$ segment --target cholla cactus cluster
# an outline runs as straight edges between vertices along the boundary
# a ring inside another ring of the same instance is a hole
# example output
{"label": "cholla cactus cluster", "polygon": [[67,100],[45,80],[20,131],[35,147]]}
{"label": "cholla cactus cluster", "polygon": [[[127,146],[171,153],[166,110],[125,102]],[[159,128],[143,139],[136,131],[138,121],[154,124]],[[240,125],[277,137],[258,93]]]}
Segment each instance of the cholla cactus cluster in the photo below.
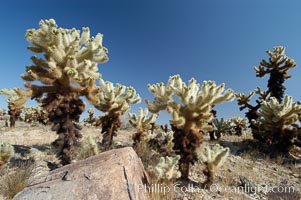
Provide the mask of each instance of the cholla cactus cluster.
{"label": "cholla cactus cluster", "polygon": [[207,176],[207,180],[205,183],[205,185],[209,185],[213,184],[216,176],[216,173],[218,169],[226,160],[229,154],[230,150],[228,147],[226,148],[223,147],[218,144],[217,144],[211,148],[210,146],[206,146],[204,149],[199,152],[199,156],[202,161],[206,164],[206,168],[204,171],[205,175]]}
{"label": "cholla cactus cluster", "polygon": [[25,106],[22,111],[21,116],[20,116],[22,120],[28,123],[37,122],[41,123],[45,125],[48,123],[48,113],[40,106]]}
{"label": "cholla cactus cluster", "polygon": [[[201,87],[193,77],[188,84],[184,83],[179,75],[170,77],[167,85],[165,87],[164,83],[160,83],[153,85],[148,85],[149,91],[154,94],[155,99],[153,102],[146,100],[149,110],[154,113],[157,113],[161,110],[166,110],[172,117],[171,123],[172,123],[174,134],[174,149],[177,154],[181,156],[180,163],[180,170],[183,178],[188,178],[190,164],[197,160],[196,151],[202,141],[202,137],[199,131],[209,131],[213,129],[208,123],[213,120],[213,115],[211,111],[213,105],[216,105],[226,101],[230,101],[234,99],[234,94],[232,90],[226,90],[224,93],[224,83],[218,86],[212,81],[204,81]],[[175,94],[180,101],[179,103],[174,97]]]}
{"label": "cholla cactus cluster", "polygon": [[259,118],[257,120],[253,120],[254,125],[257,126],[260,133],[264,138],[267,143],[277,145],[277,147],[283,149],[284,151],[288,151],[288,149],[293,143],[295,138],[300,134],[300,130],[298,128],[297,122],[301,114],[301,106],[297,103],[293,101],[291,96],[286,95],[283,102],[279,103],[277,99],[273,97],[268,101],[263,101],[259,110],[258,114]]}
{"label": "cholla cactus cluster", "polygon": [[268,92],[270,92],[271,97],[275,97],[280,103],[282,101],[284,94],[285,88],[283,84],[285,80],[291,77],[288,73],[289,70],[297,66],[297,65],[293,59],[288,57],[285,53],[285,47],[281,46],[273,47],[273,51],[267,51],[267,53],[270,57],[268,62],[264,60],[261,61],[259,67],[254,67],[255,73],[256,71],[256,76],[260,77],[264,77],[266,74],[270,74],[270,77],[268,81]]}
{"label": "cholla cactus cluster", "polygon": [[91,102],[95,107],[97,109],[101,111],[107,113],[99,118],[100,122],[102,126],[102,132],[103,136],[102,143],[105,147],[111,146],[113,141],[113,136],[117,135],[117,131],[121,125],[120,116],[124,114],[130,109],[130,104],[138,104],[141,100],[140,96],[136,92],[136,90],[132,87],[127,87],[123,85],[119,84],[113,85],[113,83],[99,79],[100,83],[99,90],[102,92],[95,94],[96,102]]}
{"label": "cholla cactus cluster", "polygon": [[153,170],[149,170],[152,171],[153,171],[156,178],[159,182],[161,181],[168,180],[168,181],[179,178],[181,175],[181,174],[178,169],[178,163],[180,159],[180,156],[171,157],[165,156],[167,157],[161,157],[158,164],[155,166]]}
{"label": "cholla cactus cluster", "polygon": [[30,91],[26,91],[19,88],[16,88],[12,89],[2,89],[0,90],[0,94],[6,95],[8,98],[7,97],[8,107],[8,113],[10,116],[10,127],[15,127],[15,123],[16,121],[19,117],[22,111],[23,106],[24,107],[27,100],[31,95],[33,93]]}
{"label": "cholla cactus cluster", "polygon": [[146,107],[144,110],[141,108],[139,108],[138,113],[137,115],[132,113],[130,113],[128,114],[129,118],[129,123],[138,131],[132,135],[132,138],[134,142],[134,145],[139,142],[141,142],[143,136],[148,130],[152,128],[152,124],[156,122],[157,116],[156,114],[150,114],[152,115],[148,116],[148,110]]}
{"label": "cholla cactus cluster", "polygon": [[11,145],[7,143],[0,143],[0,167],[8,162],[10,158],[14,155],[14,147]]}

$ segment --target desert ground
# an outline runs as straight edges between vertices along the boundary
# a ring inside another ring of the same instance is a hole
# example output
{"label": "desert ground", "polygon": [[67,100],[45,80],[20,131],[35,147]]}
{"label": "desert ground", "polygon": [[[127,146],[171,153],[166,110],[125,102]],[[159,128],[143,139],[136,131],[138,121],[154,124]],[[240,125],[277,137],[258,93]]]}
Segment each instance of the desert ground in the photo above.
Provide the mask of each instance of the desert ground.
{"label": "desert ground", "polygon": [[[301,150],[297,148],[291,151],[294,157],[280,155],[272,158],[264,153],[260,152],[260,147],[257,143],[253,141],[250,133],[247,133],[242,136],[223,136],[219,143],[223,146],[231,148],[230,154],[223,166],[219,169],[217,174],[216,183],[209,188],[201,188],[198,183],[203,182],[205,178],[203,174],[203,163],[200,161],[194,165],[190,172],[191,183],[183,183],[179,181],[175,181],[171,187],[173,199],[189,200],[187,199],[203,200],[218,199],[222,200],[257,199],[285,199],[290,200],[297,199],[301,199],[301,159],[300,161]],[[9,163],[1,169],[0,184],[1,184],[0,199],[5,199],[4,197],[7,193],[10,188],[7,181],[14,168],[18,169],[21,163],[25,163],[29,160],[31,156],[46,161],[57,168],[59,162],[50,144],[55,140],[57,136],[55,132],[51,131],[51,127],[35,124],[27,124],[23,122],[17,122],[16,128],[12,129],[4,126],[4,122],[0,123],[0,142],[6,142],[12,144],[15,150],[15,155],[10,159]],[[114,148],[117,148],[131,145],[130,136],[134,132],[131,130],[120,130],[118,134],[114,139],[115,143]],[[97,141],[101,140],[100,129],[89,127],[82,128],[83,141],[86,141],[89,136],[93,138]],[[171,199],[170,195],[161,195],[156,199]],[[209,143],[209,137],[205,136],[205,143]],[[33,175],[29,173],[29,177]]]}

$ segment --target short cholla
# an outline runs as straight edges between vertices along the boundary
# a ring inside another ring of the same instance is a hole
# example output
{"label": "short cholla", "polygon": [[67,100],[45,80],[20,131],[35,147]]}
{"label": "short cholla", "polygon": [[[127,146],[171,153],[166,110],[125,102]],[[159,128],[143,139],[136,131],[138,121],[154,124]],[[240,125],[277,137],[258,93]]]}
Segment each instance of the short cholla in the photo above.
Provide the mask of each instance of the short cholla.
{"label": "short cholla", "polygon": [[248,126],[248,122],[247,119],[244,118],[244,119],[238,116],[231,118],[229,121],[233,126],[235,134],[239,136],[241,136],[245,130],[246,130]]}
{"label": "short cholla", "polygon": [[0,167],[7,163],[9,160],[14,154],[14,147],[11,145],[7,143],[0,143]]}
{"label": "short cholla", "polygon": [[14,88],[16,89],[2,89],[0,90],[0,94],[3,94],[8,96],[7,103],[8,101],[8,113],[10,116],[10,127],[15,127],[15,123],[18,118],[19,118],[22,111],[28,98],[32,95],[32,92],[30,91],[26,91],[19,88]]}
{"label": "short cholla", "polygon": [[275,97],[271,97],[270,101],[263,101],[259,110],[258,115],[259,116],[257,120],[253,120],[254,125],[257,126],[260,133],[268,144],[275,146],[277,151],[283,152],[287,152],[294,143],[294,138],[295,140],[300,132],[297,124],[296,124],[301,114],[301,107],[298,103],[294,102],[290,96],[285,96],[283,102],[279,103]]}
{"label": "short cholla", "polygon": [[206,168],[204,171],[204,173],[207,177],[207,179],[205,183],[203,184],[208,185],[209,185],[213,184],[215,179],[217,170],[225,161],[229,154],[230,150],[228,147],[226,148],[223,147],[218,144],[216,144],[216,145],[211,148],[212,147],[206,146],[203,151],[202,149],[199,154],[200,159],[206,164]]}
{"label": "short cholla", "polygon": [[155,167],[153,170],[154,173],[156,178],[159,182],[164,182],[165,179],[165,181],[179,178],[181,175],[181,174],[178,169],[178,164],[180,157],[181,156],[170,157],[166,156],[168,157],[161,157],[159,162]]}
{"label": "short cholla", "polygon": [[[200,145],[202,141],[202,136],[200,132],[201,131],[205,132],[213,130],[213,126],[207,124],[213,120],[213,115],[211,111],[213,105],[216,105],[226,101],[230,101],[234,99],[234,94],[232,90],[228,90],[224,92],[224,83],[218,86],[212,81],[204,81],[201,88],[194,78],[190,79],[188,86],[184,83],[179,75],[170,77],[167,85],[165,87],[164,83],[160,83],[153,85],[148,85],[149,91],[154,94],[155,98],[154,102],[146,100],[149,110],[154,113],[157,113],[161,110],[167,110],[168,113],[172,115],[171,123],[173,127],[174,135],[174,149],[176,153],[181,156],[180,163],[181,178],[188,179],[189,171],[189,166],[197,160],[196,150]],[[173,98],[173,94],[177,96],[181,103],[179,103]]]}
{"label": "short cholla", "polygon": [[89,108],[88,111],[89,116],[82,121],[84,121],[84,125],[87,126],[96,126],[97,124],[97,120],[98,122],[96,115],[95,117],[93,108]]}
{"label": "short cholla", "polygon": [[132,138],[134,142],[134,145],[142,141],[142,138],[146,132],[152,128],[152,124],[156,122],[157,116],[156,114],[151,114],[150,116],[146,116],[148,115],[148,110],[146,107],[144,110],[141,108],[139,108],[138,115],[130,113],[128,114],[129,116],[129,123],[138,131],[132,135]]}
{"label": "short cholla", "polygon": [[50,122],[54,123],[53,130],[57,131],[59,137],[53,144],[57,147],[58,153],[62,160],[62,164],[69,164],[75,157],[75,146],[78,145],[81,135],[79,132],[79,128],[76,124],[85,108],[85,105],[79,96],[84,96],[92,102],[96,102],[94,95],[99,92],[99,88],[97,88],[95,83],[96,79],[102,77],[98,70],[98,64],[102,63],[108,60],[107,53],[107,49],[102,46],[102,35],[98,34],[94,37],[90,37],[90,33],[89,28],[83,28],[82,33],[79,30],[58,28],[54,19],[48,20],[40,20],[40,29],[31,29],[27,31],[26,38],[31,45],[27,48],[34,53],[43,53],[44,59],[36,56],[31,57],[33,65],[26,67],[26,74],[22,74],[22,78],[27,81],[38,81],[43,85],[35,85],[28,82],[25,85],[30,93],[31,98],[34,98],[41,102],[42,106],[49,114],[49,118]]}
{"label": "short cholla", "polygon": [[129,104],[138,104],[141,100],[140,96],[138,95],[133,87],[127,87],[117,83],[115,87],[112,82],[106,81],[106,83],[103,79],[99,79],[100,84],[99,89],[100,92],[95,94],[95,101],[91,101],[95,108],[101,111],[106,113],[105,115],[100,117],[100,123],[102,126],[102,131],[103,137],[102,144],[107,148],[111,146],[113,142],[113,136],[117,135],[117,131],[121,125],[120,117],[131,108]]}

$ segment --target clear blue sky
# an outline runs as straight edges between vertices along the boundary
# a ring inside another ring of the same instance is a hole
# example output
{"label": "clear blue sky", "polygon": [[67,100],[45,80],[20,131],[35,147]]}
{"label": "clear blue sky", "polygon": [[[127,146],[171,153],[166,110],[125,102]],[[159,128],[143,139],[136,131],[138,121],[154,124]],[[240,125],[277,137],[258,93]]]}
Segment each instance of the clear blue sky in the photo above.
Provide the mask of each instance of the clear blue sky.
{"label": "clear blue sky", "polygon": [[[38,28],[38,22],[42,19],[54,18],[60,27],[81,29],[84,25],[90,27],[92,36],[99,32],[105,35],[103,45],[109,49],[109,62],[99,66],[99,71],[103,74],[103,78],[112,82],[133,86],[143,99],[143,103],[133,107],[132,112],[136,112],[139,106],[145,107],[144,98],[154,99],[145,86],[149,83],[166,82],[171,75],[179,74],[187,82],[191,77],[195,77],[201,84],[203,80],[214,80],[219,84],[224,82],[227,88],[231,88],[236,92],[247,92],[259,86],[266,89],[267,79],[256,78],[253,68],[255,64],[257,67],[262,58],[268,58],[265,51],[279,45],[287,46],[287,55],[295,59],[297,63],[301,63],[301,1],[256,0],[252,1],[232,0],[223,1],[211,0],[191,0],[187,1],[179,0],[125,0],[66,1],[62,0],[42,1],[12,1],[1,2],[0,11],[0,19],[1,33],[0,42],[1,46],[0,63],[1,68],[0,79],[0,88],[23,87],[23,80],[19,77],[25,70],[25,66],[32,64],[29,58],[34,55],[25,48],[28,44],[24,37],[27,29],[32,28]],[[286,93],[293,96],[294,100],[301,100],[300,90],[301,70],[299,66],[289,72],[294,76],[286,82]],[[217,107],[218,116],[227,118],[237,115],[243,116],[235,101]],[[4,96],[0,96],[0,107],[7,108]],[[167,120],[168,114],[162,114],[158,123]]]}

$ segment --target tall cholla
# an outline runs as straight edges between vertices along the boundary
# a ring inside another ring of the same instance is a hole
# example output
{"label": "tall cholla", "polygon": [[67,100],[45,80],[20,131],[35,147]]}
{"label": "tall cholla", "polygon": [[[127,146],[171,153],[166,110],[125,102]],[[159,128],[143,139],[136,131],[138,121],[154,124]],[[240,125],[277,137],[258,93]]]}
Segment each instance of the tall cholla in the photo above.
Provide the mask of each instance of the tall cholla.
{"label": "tall cholla", "polygon": [[127,87],[123,85],[119,84],[113,85],[113,83],[104,80],[100,78],[99,80],[100,84],[99,89],[99,93],[95,94],[97,101],[95,102],[91,102],[95,107],[97,109],[101,111],[106,113],[105,115],[100,117],[100,122],[102,126],[102,133],[103,135],[102,144],[107,148],[111,146],[113,142],[113,136],[117,136],[117,131],[121,125],[120,117],[131,108],[129,104],[138,104],[141,100],[140,95],[136,94],[136,90],[132,87]]}
{"label": "tall cholla", "polygon": [[259,118],[257,120],[253,120],[254,125],[258,127],[260,133],[268,144],[275,146],[277,151],[287,152],[294,143],[294,141],[300,133],[297,123],[298,119],[301,114],[301,106],[297,102],[293,102],[292,97],[286,95],[283,102],[279,103],[275,97],[271,97],[270,101],[263,101],[259,110],[258,114]]}
{"label": "tall cholla", "polygon": [[2,89],[0,90],[0,94],[6,95],[8,98],[7,97],[8,107],[8,113],[10,116],[10,126],[11,128],[15,127],[15,123],[18,118],[19,118],[23,108],[25,105],[27,100],[32,94],[32,92],[30,91],[26,91],[19,88],[16,88],[12,89]]}
{"label": "tall cholla", "polygon": [[11,144],[5,143],[0,143],[0,167],[7,163],[12,156],[14,155],[14,148]]}
{"label": "tall cholla", "polygon": [[[49,113],[49,120],[54,123],[53,130],[57,131],[58,139],[52,144],[58,149],[58,155],[61,159],[63,165],[68,164],[75,158],[75,148],[79,143],[79,139],[82,137],[76,124],[85,108],[85,103],[78,97],[84,96],[91,102],[97,103],[97,99],[93,96],[100,92],[95,83],[96,79],[102,77],[98,70],[98,64],[106,62],[108,60],[106,48],[102,46],[102,35],[98,34],[94,37],[90,37],[90,33],[89,28],[85,27],[81,31],[74,29],[67,29],[59,28],[53,19],[48,20],[40,20],[40,29],[29,29],[26,34],[26,38],[31,45],[27,48],[34,53],[43,53],[43,57],[32,56],[31,58],[33,65],[26,67],[26,74],[22,74],[22,78],[27,81],[25,85],[31,93],[31,97],[36,99],[42,103],[42,107]],[[28,82],[39,81],[42,85],[35,85]]]}
{"label": "tall cholla", "polygon": [[207,146],[202,150],[200,151],[198,156],[199,156],[202,161],[206,164],[206,168],[204,171],[204,173],[207,177],[207,179],[205,183],[203,184],[208,185],[212,185],[214,182],[218,168],[224,163],[229,155],[230,149],[227,147],[225,148],[221,146],[218,144],[216,144],[216,145],[211,148],[212,147]]}
{"label": "tall cholla", "polygon": [[128,114],[129,118],[129,123],[138,131],[132,135],[132,138],[134,142],[134,145],[142,140],[142,138],[145,132],[152,128],[152,123],[155,123],[157,116],[156,114],[150,114],[152,115],[148,116],[149,111],[146,107],[144,110],[141,108],[139,108],[138,113],[137,115],[132,113],[130,113]]}
{"label": "tall cholla", "polygon": [[[196,150],[200,145],[202,141],[202,136],[200,131],[211,131],[213,127],[207,124],[213,120],[213,115],[211,111],[213,105],[216,105],[226,101],[230,101],[235,98],[233,91],[229,89],[224,92],[224,83],[218,86],[212,81],[204,81],[201,87],[193,77],[187,86],[178,74],[169,78],[168,84],[165,87],[164,83],[160,83],[153,85],[148,85],[149,92],[154,93],[155,101],[153,102],[146,100],[149,110],[154,113],[157,113],[161,110],[166,110],[172,117],[171,121],[174,132],[174,149],[177,154],[181,156],[180,163],[181,178],[188,179],[190,164],[193,164],[197,159]],[[174,94],[180,101],[179,103],[175,98],[174,100]]]}
{"label": "tall cholla", "polygon": [[286,56],[285,53],[285,47],[281,46],[273,47],[273,51],[267,51],[267,53],[270,57],[268,63],[266,60],[262,60],[260,63],[259,67],[253,67],[256,72],[256,76],[260,77],[264,77],[266,74],[270,74],[270,77],[268,81],[268,90],[270,93],[271,97],[275,97],[281,103],[284,95],[285,88],[283,84],[285,80],[290,78],[292,76],[288,75],[288,71],[292,68],[296,67],[297,65],[293,59]]}

